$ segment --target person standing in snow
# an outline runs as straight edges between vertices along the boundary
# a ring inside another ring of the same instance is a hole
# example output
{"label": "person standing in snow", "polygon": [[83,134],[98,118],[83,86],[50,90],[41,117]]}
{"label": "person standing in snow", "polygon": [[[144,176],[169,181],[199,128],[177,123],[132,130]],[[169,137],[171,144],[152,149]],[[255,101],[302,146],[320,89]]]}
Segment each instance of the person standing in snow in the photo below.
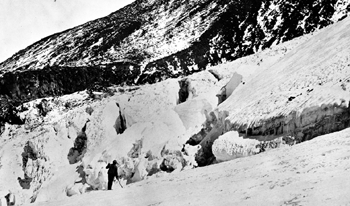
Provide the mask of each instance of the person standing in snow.
{"label": "person standing in snow", "polygon": [[11,192],[5,196],[6,200],[7,200],[7,204],[8,206],[12,206],[15,205],[15,197],[13,193]]}
{"label": "person standing in snow", "polygon": [[115,159],[112,164],[108,164],[106,168],[107,170],[108,168],[108,190],[111,190],[112,188],[112,186],[114,179],[115,176],[118,181],[119,181],[118,176],[118,169],[117,162]]}

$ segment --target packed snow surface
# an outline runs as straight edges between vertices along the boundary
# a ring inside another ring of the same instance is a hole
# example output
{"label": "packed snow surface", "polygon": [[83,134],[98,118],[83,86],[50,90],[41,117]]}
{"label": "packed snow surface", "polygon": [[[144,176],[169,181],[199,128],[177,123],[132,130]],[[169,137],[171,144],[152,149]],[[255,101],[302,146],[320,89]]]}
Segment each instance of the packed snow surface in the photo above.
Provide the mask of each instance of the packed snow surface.
{"label": "packed snow surface", "polygon": [[342,131],[322,136],[299,145],[285,147],[273,150],[253,156],[236,159],[231,161],[196,169],[176,174],[170,174],[166,176],[126,186],[122,189],[115,184],[115,190],[109,191],[99,191],[72,197],[59,201],[28,204],[34,206],[59,206],[82,205],[86,206],[101,205],[128,205],[132,206],[143,205],[347,205],[350,201],[349,191],[350,176],[350,128]]}

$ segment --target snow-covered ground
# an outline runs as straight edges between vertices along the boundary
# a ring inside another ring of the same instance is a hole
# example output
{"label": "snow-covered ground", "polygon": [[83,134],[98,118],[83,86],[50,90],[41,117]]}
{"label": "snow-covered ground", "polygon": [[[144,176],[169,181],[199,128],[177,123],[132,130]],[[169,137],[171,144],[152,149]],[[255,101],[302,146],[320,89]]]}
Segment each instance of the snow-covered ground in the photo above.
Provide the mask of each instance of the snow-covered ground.
{"label": "snow-covered ground", "polygon": [[231,161],[205,167],[144,181],[129,185],[122,189],[115,183],[115,190],[109,191],[94,191],[90,193],[65,199],[60,201],[28,204],[34,206],[59,206],[82,205],[86,206],[105,205],[132,205],[136,206],[140,205],[348,205],[350,201],[349,191],[350,176],[350,128],[342,131],[322,136],[304,143],[290,147],[285,147],[273,150],[253,156],[236,159]]}

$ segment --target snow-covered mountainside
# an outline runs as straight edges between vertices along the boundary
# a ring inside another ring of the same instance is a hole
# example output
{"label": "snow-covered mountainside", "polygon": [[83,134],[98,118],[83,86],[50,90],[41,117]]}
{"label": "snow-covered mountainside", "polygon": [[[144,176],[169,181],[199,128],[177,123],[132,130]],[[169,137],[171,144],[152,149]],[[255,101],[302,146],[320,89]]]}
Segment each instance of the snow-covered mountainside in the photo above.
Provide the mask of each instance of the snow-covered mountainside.
{"label": "snow-covered mountainside", "polygon": [[[337,204],[338,197],[344,198],[345,186],[348,166],[347,149],[350,121],[350,89],[349,46],[350,18],[341,21],[314,33],[300,37],[239,59],[214,66],[183,78],[171,78],[157,83],[140,86],[116,86],[106,87],[99,92],[95,90],[85,90],[67,95],[42,98],[21,104],[12,111],[13,121],[4,125],[0,138],[0,195],[7,194],[9,190],[14,194],[19,205],[34,202],[49,205],[48,201],[58,201],[51,204],[80,205],[80,197],[72,197],[87,193],[92,196],[83,196],[84,200],[97,205],[96,200],[104,198],[105,203],[117,201],[132,205],[148,204],[181,205],[185,200],[197,204],[212,200],[226,205],[235,201],[247,201],[250,205],[262,199],[274,205],[303,201],[309,204],[313,201],[330,201],[330,205]],[[106,188],[106,164],[115,159],[119,162],[120,179],[126,191],[119,191],[117,182],[113,187],[121,194],[96,192]],[[325,189],[331,183],[332,192],[313,196],[313,192]],[[253,155],[257,155],[227,163],[214,164],[220,162]],[[342,130],[344,131],[319,138],[320,135]],[[313,174],[310,180],[310,172],[320,172],[320,177]],[[294,145],[316,137],[313,141]],[[173,195],[183,197],[174,201]],[[207,191],[214,191],[209,197]],[[270,200],[263,195],[271,195]],[[209,167],[193,169],[198,166]]]}
{"label": "snow-covered mountainside", "polygon": [[[216,64],[222,61],[234,59],[291,39],[324,27],[346,17],[349,10],[349,1],[344,0],[322,1],[278,1],[274,0],[244,1],[220,1],[216,0],[188,1],[176,0],[170,1],[154,0],[156,1],[139,0],[105,17],[45,38],[14,55],[2,64],[0,68],[2,73],[17,70],[21,71],[42,69],[46,66],[61,66],[65,67],[94,66],[118,62],[127,59],[139,63],[148,63],[181,52],[183,54],[195,53],[186,60],[193,61],[186,63],[184,59],[175,55],[179,60],[178,65],[173,65],[177,71],[179,66],[183,70],[189,70],[189,66],[205,67],[207,63]],[[153,62],[157,68],[159,63]],[[145,82],[155,81],[150,79]],[[146,68],[155,66],[148,65]],[[181,51],[186,49],[191,51]]]}
{"label": "snow-covered mountainside", "polygon": [[170,1],[158,0],[136,0],[135,2],[105,17],[47,37],[20,51],[4,62],[0,64],[0,99],[3,105],[1,111],[8,111],[1,116],[0,122],[16,121],[12,116],[12,105],[16,106],[21,103],[43,97],[67,94],[98,86],[126,85],[152,83],[171,78],[187,75],[204,69],[209,66],[239,58],[324,27],[345,18],[349,11],[350,0],[316,0],[304,1],[256,0],[252,1],[230,0],[174,0]]}

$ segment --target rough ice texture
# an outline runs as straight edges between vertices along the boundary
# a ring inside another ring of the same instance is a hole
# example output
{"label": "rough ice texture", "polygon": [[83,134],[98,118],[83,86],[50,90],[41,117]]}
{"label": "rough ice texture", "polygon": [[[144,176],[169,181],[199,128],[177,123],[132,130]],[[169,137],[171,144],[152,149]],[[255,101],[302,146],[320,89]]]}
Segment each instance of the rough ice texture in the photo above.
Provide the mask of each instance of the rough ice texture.
{"label": "rough ice texture", "polygon": [[[120,171],[122,185],[142,180],[160,171],[160,164],[167,156],[161,153],[165,149],[180,152],[189,135],[200,128],[205,120],[205,111],[210,112],[214,106],[207,101],[212,97],[204,97],[205,91],[200,89],[195,80],[193,86],[197,88],[199,94],[185,102],[184,105],[190,105],[191,110],[178,103],[179,79],[171,79],[163,82],[142,87],[109,88],[111,92],[94,93],[99,97],[93,96],[86,91],[59,97],[34,100],[20,106],[18,116],[24,123],[20,125],[14,125],[6,124],[0,139],[0,159],[1,163],[0,172],[2,176],[0,180],[0,191],[6,191],[10,190],[18,194],[18,203],[61,199],[65,197],[84,193],[96,189],[105,189],[105,176],[98,175],[107,173],[101,165],[105,165],[115,159],[120,163],[122,171]],[[204,88],[216,89],[215,85],[217,81],[211,74],[206,73],[198,80]],[[188,164],[194,165],[194,157],[190,160],[183,160],[180,170]],[[119,133],[121,127],[125,130]]]}
{"label": "rough ice texture", "polygon": [[290,41],[267,50],[238,60],[211,68],[210,71],[221,77],[217,85],[226,86],[233,72],[243,75],[242,83],[238,85],[231,95],[210,114],[211,118],[207,120],[206,124],[208,129],[200,143],[202,148],[197,159],[200,165],[205,165],[211,162],[210,158],[213,157],[211,148],[214,141],[222,134],[228,131],[237,130],[243,137],[255,139],[262,141],[270,141],[276,138],[291,136],[297,143],[308,140],[320,135],[340,130],[350,126],[350,89],[349,46],[349,40],[348,36],[350,20],[347,18],[340,22],[314,34]]}
{"label": "rough ice texture", "polygon": [[212,146],[212,151],[215,157],[217,162],[227,161],[230,160],[241,157],[244,157],[256,154],[260,152],[260,149],[256,146],[258,146],[260,142],[256,140],[250,139],[242,139],[244,138],[239,136],[238,132],[234,131],[231,131],[219,136],[219,138],[215,140]]}
{"label": "rough ice texture", "polygon": [[292,134],[302,140],[306,140],[316,136],[345,128],[350,125],[349,105],[350,103],[349,87],[350,83],[350,69],[348,61],[349,57],[350,40],[348,35],[350,26],[350,21],[348,18],[335,25],[321,31],[307,42],[301,44],[296,48],[288,53],[273,65],[263,68],[249,79],[245,84],[237,88],[228,99],[219,106],[217,110],[226,111],[229,113],[225,120],[225,132],[234,129],[246,133],[247,136]]}
{"label": "rough ice texture", "polygon": [[88,206],[102,205],[111,206],[116,204],[133,206],[140,205],[193,205],[197,206],[204,205],[241,205],[254,206],[261,203],[265,205],[344,205],[350,202],[349,189],[350,180],[348,177],[350,168],[349,159],[350,128],[342,131],[322,136],[301,144],[291,147],[284,147],[256,155],[238,159],[197,169],[161,177],[130,185],[122,189],[118,188],[111,192],[92,192],[87,195],[78,196],[57,201],[39,202],[27,205],[38,206],[70,206],[78,204]]}

